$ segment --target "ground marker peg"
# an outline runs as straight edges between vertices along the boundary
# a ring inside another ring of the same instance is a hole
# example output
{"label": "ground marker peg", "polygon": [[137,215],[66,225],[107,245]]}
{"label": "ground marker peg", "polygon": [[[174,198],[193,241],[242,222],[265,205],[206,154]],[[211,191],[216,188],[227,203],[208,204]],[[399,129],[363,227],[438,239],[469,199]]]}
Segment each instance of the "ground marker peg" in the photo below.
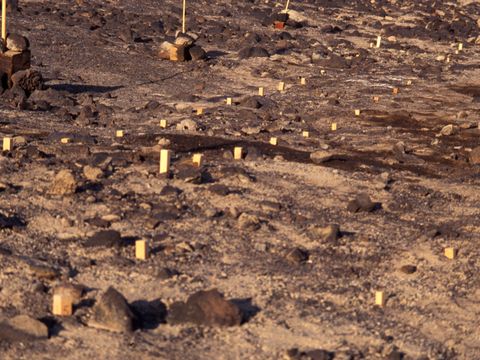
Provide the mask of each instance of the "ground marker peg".
{"label": "ground marker peg", "polygon": [[332,131],[336,131],[337,129],[337,123],[332,123],[331,125],[331,129]]}
{"label": "ground marker peg", "polygon": [[395,95],[397,95],[399,93],[399,89],[395,87],[395,88],[392,89],[392,93]]}
{"label": "ground marker peg", "polygon": [[265,94],[265,92],[264,87],[259,87],[258,91],[258,95],[260,96],[264,96]]}
{"label": "ground marker peg", "polygon": [[116,137],[117,137],[119,138],[124,136],[124,131],[122,130],[117,130],[116,133]]}
{"label": "ground marker peg", "polygon": [[382,37],[381,36],[377,36],[376,44],[376,48],[380,48],[381,44]]}
{"label": "ground marker peg", "polygon": [[12,149],[12,138],[10,137],[4,137],[3,140],[3,151],[11,151]]}
{"label": "ground marker peg", "polygon": [[384,307],[385,303],[385,295],[383,291],[376,291],[375,296],[375,305],[382,307]]}
{"label": "ground marker peg", "polygon": [[269,142],[271,143],[269,144],[276,146],[278,143],[278,139],[276,137],[272,137]]}
{"label": "ground marker peg", "polygon": [[67,137],[65,138],[61,138],[61,143],[63,144],[67,144],[71,142],[71,139]]}
{"label": "ground marker peg", "polygon": [[168,120],[162,119],[160,121],[160,127],[163,128],[167,128],[167,121]]}
{"label": "ground marker peg", "polygon": [[200,167],[202,166],[203,160],[203,155],[201,154],[194,154],[192,158],[192,161],[195,166]]}
{"label": "ground marker peg", "polygon": [[380,99],[380,97],[378,96],[373,96],[373,101],[376,103],[378,103]]}
{"label": "ground marker peg", "polygon": [[230,97],[229,96],[226,100],[226,104],[228,105],[232,105],[232,98]]}
{"label": "ground marker peg", "polygon": [[458,46],[458,51],[462,51],[463,49],[463,43],[459,43]]}
{"label": "ground marker peg", "polygon": [[143,239],[139,240],[138,239],[135,243],[135,249],[136,259],[142,260],[146,260],[149,254],[148,244],[147,240]]}
{"label": "ground marker peg", "polygon": [[204,109],[202,108],[197,108],[196,113],[198,115],[203,115],[204,113]]}
{"label": "ground marker peg", "polygon": [[302,85],[306,85],[306,78],[302,77],[301,76],[300,83]]}
{"label": "ground marker peg", "polygon": [[160,174],[166,174],[169,172],[170,164],[171,152],[170,150],[162,149],[160,151]]}
{"label": "ground marker peg", "polygon": [[285,82],[280,82],[278,85],[278,91],[285,91]]}
{"label": "ground marker peg", "polygon": [[236,160],[240,160],[242,159],[243,151],[242,147],[235,147],[234,150],[234,159]]}
{"label": "ground marker peg", "polygon": [[355,115],[356,116],[360,116],[360,111],[361,110],[357,109],[354,111]]}
{"label": "ground marker peg", "polygon": [[183,0],[183,4],[182,19],[182,31],[185,35],[186,31],[186,0]]}
{"label": "ground marker peg", "polygon": [[62,316],[71,316],[73,313],[73,307],[71,297],[63,294],[55,294],[53,297],[53,312],[52,310],[53,315]]}
{"label": "ground marker peg", "polygon": [[457,253],[456,249],[452,247],[447,247],[449,248],[445,248],[444,253],[447,258],[452,260],[456,258]]}
{"label": "ground marker peg", "polygon": [[408,80],[407,83],[408,86],[412,85],[412,80]]}
{"label": "ground marker peg", "polygon": [[303,131],[302,134],[303,137],[305,138],[309,138],[309,132],[307,131]]}

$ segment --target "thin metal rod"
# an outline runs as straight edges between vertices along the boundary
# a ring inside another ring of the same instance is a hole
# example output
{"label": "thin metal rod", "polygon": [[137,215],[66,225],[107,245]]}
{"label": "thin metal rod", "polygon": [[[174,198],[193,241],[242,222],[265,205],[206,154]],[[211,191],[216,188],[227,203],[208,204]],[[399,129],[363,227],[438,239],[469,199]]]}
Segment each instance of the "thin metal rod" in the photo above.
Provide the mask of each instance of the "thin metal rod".
{"label": "thin metal rod", "polygon": [[182,32],[185,33],[186,33],[186,0],[183,0],[183,6],[182,23]]}
{"label": "thin metal rod", "polygon": [[2,25],[1,34],[3,43],[6,47],[7,31],[7,18],[6,20],[7,14],[7,0],[2,0]]}

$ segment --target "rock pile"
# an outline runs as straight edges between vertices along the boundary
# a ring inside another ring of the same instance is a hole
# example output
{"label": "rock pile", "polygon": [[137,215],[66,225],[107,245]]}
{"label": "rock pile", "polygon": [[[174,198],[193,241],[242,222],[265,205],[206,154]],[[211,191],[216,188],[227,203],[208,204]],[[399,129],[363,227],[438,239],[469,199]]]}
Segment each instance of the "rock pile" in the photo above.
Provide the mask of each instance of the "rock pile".
{"label": "rock pile", "polygon": [[173,43],[168,41],[164,41],[160,46],[159,54],[160,58],[172,61],[181,61],[200,60],[206,58],[206,53],[201,46],[195,44],[196,40],[198,39],[198,35],[191,33],[178,33]]}

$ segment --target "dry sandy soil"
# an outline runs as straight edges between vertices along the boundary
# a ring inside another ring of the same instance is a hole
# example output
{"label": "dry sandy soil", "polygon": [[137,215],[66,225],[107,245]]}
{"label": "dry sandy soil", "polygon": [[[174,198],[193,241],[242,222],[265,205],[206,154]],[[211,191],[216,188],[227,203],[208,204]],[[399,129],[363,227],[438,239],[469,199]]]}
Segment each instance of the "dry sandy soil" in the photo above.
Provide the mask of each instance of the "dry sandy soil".
{"label": "dry sandy soil", "polygon": [[[480,75],[479,27],[480,5],[474,1],[339,1],[317,0],[292,1],[291,21],[284,30],[275,30],[270,17],[284,6],[270,1],[189,1],[188,28],[200,36],[197,42],[208,52],[207,60],[176,63],[158,59],[157,48],[180,28],[181,1],[128,0],[20,1],[20,10],[9,17],[9,30],[30,38],[33,69],[40,71],[50,89],[18,108],[2,99],[0,136],[17,136],[16,149],[1,156],[0,318],[7,320],[24,313],[48,325],[49,339],[0,340],[0,359],[480,359],[479,202],[480,172],[473,150],[479,145]],[[120,291],[130,304],[163,303],[167,308],[201,290],[217,289],[243,311],[243,324],[228,327],[170,323],[166,317],[149,326],[137,326],[133,332],[117,333],[88,326],[93,307],[109,285]],[[54,288],[66,283],[79,284],[85,289],[70,318],[51,315]],[[59,196],[50,192],[57,172],[66,168],[73,172],[75,193]],[[120,246],[87,246],[92,235],[106,229],[120,232]],[[173,151],[171,179],[158,175],[159,148],[163,146]],[[135,260],[134,239],[149,239],[153,251],[146,261]],[[366,193],[376,205],[366,211],[352,211],[350,201]],[[263,47],[271,56],[239,59],[238,51],[252,46]],[[206,161],[201,169],[190,167],[192,153],[203,153]],[[249,153],[243,161],[232,160],[233,146],[241,146]],[[374,306],[376,290],[386,293],[385,307]],[[453,261],[444,256],[446,246],[459,250]],[[339,225],[341,234],[328,234],[328,225]],[[265,86],[266,97],[256,97],[258,86]],[[369,47],[382,34],[382,47]],[[284,93],[276,90],[280,80],[287,84]],[[125,130],[124,138],[114,138],[117,128]],[[161,130],[159,120],[167,119],[170,127]],[[269,145],[270,137],[278,137],[278,146]],[[64,136],[73,139],[68,145],[59,142]],[[316,152],[323,159],[312,161],[310,154]],[[234,105],[225,105],[226,96],[233,97]],[[194,113],[197,107],[205,108],[204,116]],[[463,50],[456,55],[457,43],[463,43]],[[188,119],[187,129],[176,125]],[[99,171],[97,180],[88,170]]]}

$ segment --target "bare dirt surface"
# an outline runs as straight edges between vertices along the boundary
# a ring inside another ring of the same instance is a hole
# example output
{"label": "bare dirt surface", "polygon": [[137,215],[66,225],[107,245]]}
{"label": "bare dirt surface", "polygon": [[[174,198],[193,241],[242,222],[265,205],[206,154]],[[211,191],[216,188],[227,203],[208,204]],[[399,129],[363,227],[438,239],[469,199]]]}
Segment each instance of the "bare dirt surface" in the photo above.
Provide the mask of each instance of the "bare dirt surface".
{"label": "bare dirt surface", "polygon": [[[292,1],[289,21],[284,30],[274,30],[272,16],[285,5],[267,1],[188,1],[188,29],[200,36],[197,43],[207,51],[207,60],[178,63],[158,59],[158,46],[181,28],[181,1],[118,0],[20,1],[20,10],[9,16],[9,31],[25,35],[30,41],[33,69],[42,72],[49,90],[37,91],[19,105],[8,93],[2,95],[0,136],[15,136],[16,148],[0,157],[1,174],[0,195],[0,319],[5,324],[20,314],[39,320],[48,327],[48,339],[25,336],[0,326],[0,359],[476,359],[480,358],[479,203],[479,146],[480,74],[480,5],[474,1]],[[51,314],[54,289],[69,284],[79,285],[73,316],[61,317]],[[120,332],[104,330],[102,301],[121,312]],[[172,149],[172,177],[159,177],[159,149]],[[147,261],[136,260],[134,242],[147,238],[153,251]],[[239,50],[260,46],[271,56],[240,59]],[[199,169],[190,165],[193,153],[204,154],[204,165]],[[375,306],[375,291],[385,291],[385,307]],[[245,159],[233,160],[233,147],[243,146]],[[459,251],[452,261],[443,254],[448,246]],[[284,93],[276,90],[280,80],[287,84]],[[168,119],[168,128],[160,128],[159,119]],[[370,47],[382,35],[381,48]],[[265,87],[265,97],[257,96],[259,86]],[[224,298],[215,292],[192,294],[217,288]],[[271,137],[278,138],[278,146],[268,144]],[[233,106],[225,105],[226,97],[233,97]],[[118,129],[124,130],[125,137],[115,138]]]}

